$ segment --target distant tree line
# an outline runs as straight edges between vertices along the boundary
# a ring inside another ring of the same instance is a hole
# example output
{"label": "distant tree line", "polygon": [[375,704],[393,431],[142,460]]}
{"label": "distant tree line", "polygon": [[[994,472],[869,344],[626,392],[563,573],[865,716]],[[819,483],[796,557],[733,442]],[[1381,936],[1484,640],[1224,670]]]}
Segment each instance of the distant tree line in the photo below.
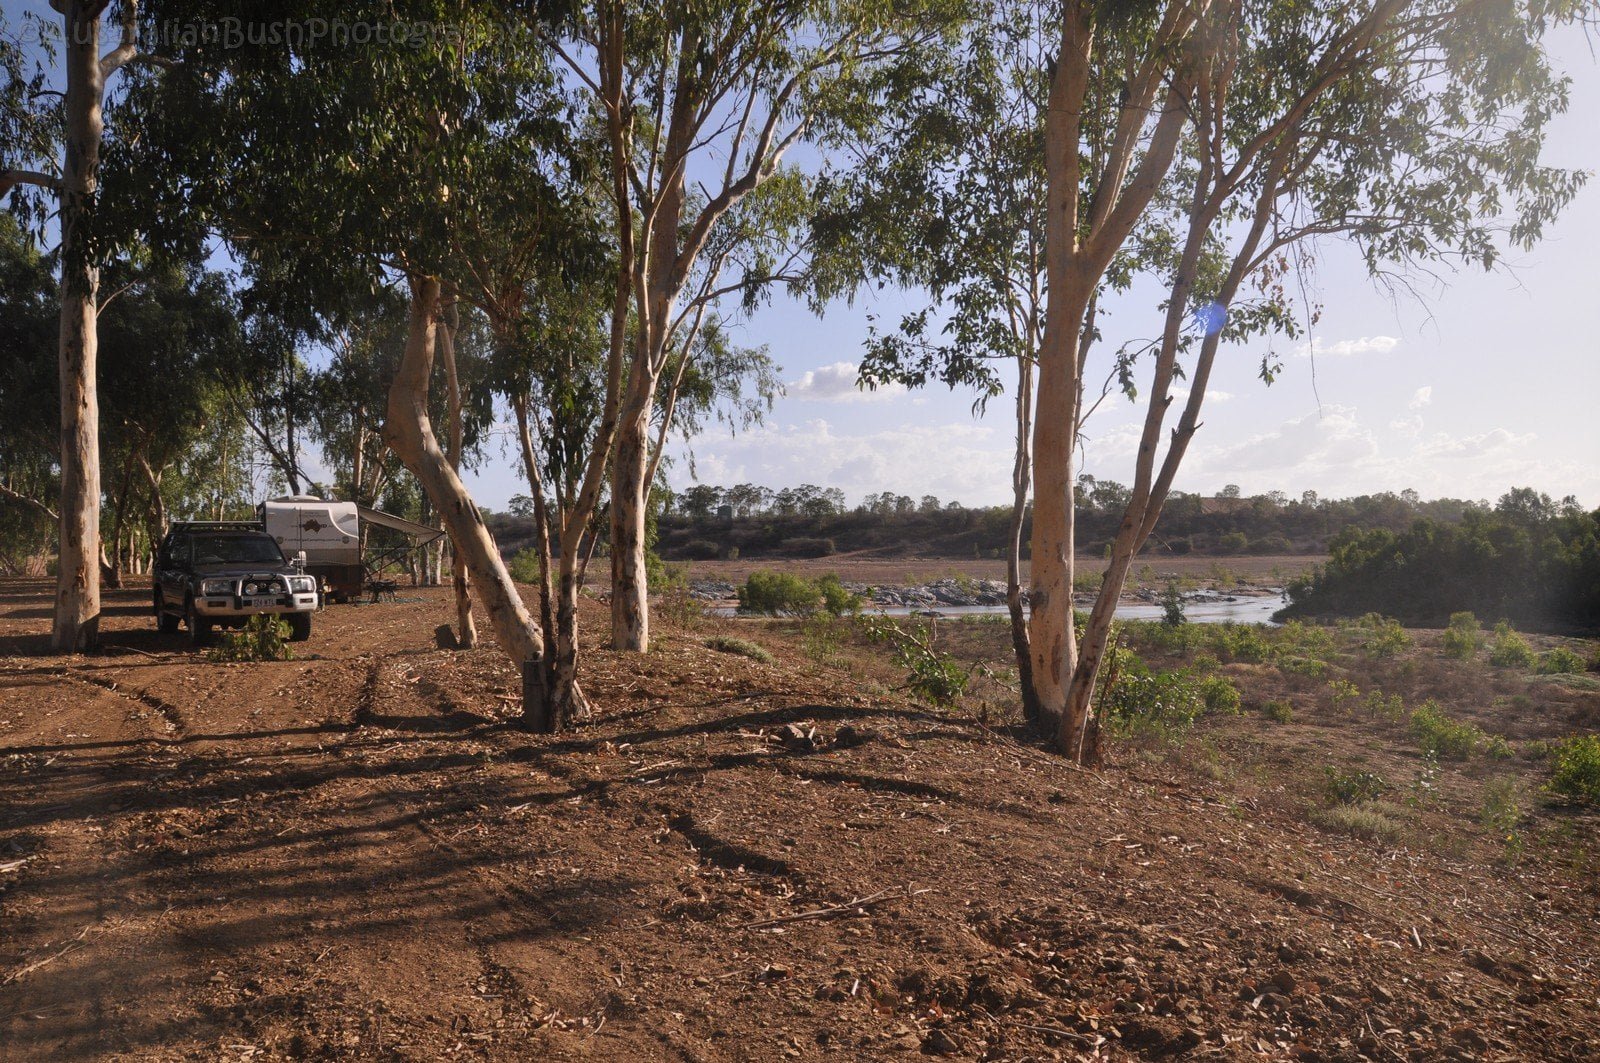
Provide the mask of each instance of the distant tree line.
{"label": "distant tree line", "polygon": [[[823,556],[835,552],[878,550],[969,558],[1004,557],[1011,507],[968,507],[927,494],[918,498],[890,491],[871,493],[849,508],[841,491],[808,485],[777,490],[747,483],[728,487],[701,484],[660,498],[659,550],[667,559],[690,560],[734,556]],[[1453,525],[1472,512],[1488,512],[1489,502],[1448,498],[1424,501],[1414,489],[1326,500],[1307,490],[1294,499],[1280,491],[1247,497],[1231,484],[1215,496],[1173,492],[1143,553],[1148,556],[1325,553],[1333,537],[1351,526],[1401,532],[1421,517]],[[1084,476],[1077,483],[1076,504],[1080,553],[1100,553],[1116,534],[1129,489],[1116,481]],[[514,498],[511,512],[529,514]],[[1031,511],[1024,516],[1024,532],[1031,521]]]}
{"label": "distant tree line", "polygon": [[1525,627],[1545,629],[1600,629],[1600,510],[1588,514],[1570,497],[1559,503],[1533,489],[1517,488],[1504,495],[1492,509],[1472,508],[1457,522],[1422,517],[1398,533],[1387,528],[1348,526],[1330,542],[1329,561],[1308,577],[1290,585],[1290,616],[1347,615],[1380,612],[1411,623],[1443,625],[1453,612],[1470,611],[1485,619],[1509,619]]}

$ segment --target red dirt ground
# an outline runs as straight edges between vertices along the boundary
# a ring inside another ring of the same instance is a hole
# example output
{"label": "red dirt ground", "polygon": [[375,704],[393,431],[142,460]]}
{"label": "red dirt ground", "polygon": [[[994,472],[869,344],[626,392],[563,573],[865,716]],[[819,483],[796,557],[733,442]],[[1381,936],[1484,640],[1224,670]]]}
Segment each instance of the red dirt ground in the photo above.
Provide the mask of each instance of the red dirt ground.
{"label": "red dirt ground", "polygon": [[434,630],[451,615],[446,595],[327,611],[295,662],[217,665],[156,631],[136,591],[109,600],[104,655],[79,660],[42,655],[48,587],[0,585],[0,1060],[178,1059],[845,1060],[941,1055],[966,1059],[1595,1059],[1600,1036],[1595,884],[1541,865],[1518,868],[1323,834],[1265,802],[1238,799],[1222,784],[1152,762],[1086,774],[1011,736],[859,686],[767,630],[772,665],[706,649],[711,626],[668,632],[646,658],[591,652],[584,679],[599,711],[570,735],[534,738],[504,727],[515,677],[494,650],[441,651]]}

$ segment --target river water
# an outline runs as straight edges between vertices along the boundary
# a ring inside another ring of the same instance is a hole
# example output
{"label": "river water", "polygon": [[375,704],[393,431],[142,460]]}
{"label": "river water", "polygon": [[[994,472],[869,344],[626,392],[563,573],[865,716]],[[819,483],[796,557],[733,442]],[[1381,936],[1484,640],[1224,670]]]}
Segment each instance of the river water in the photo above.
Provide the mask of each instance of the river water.
{"label": "river water", "polygon": [[[1233,601],[1206,599],[1184,602],[1185,619],[1194,623],[1239,623],[1274,624],[1272,614],[1289,604],[1282,593],[1256,596],[1233,596]],[[1005,615],[1008,609],[1003,605],[889,607],[868,605],[862,612],[894,616],[923,615],[931,610],[942,617]],[[1162,605],[1142,602],[1123,602],[1118,605],[1114,616],[1126,620],[1161,620],[1165,612]],[[707,611],[717,615],[738,616],[735,606],[711,606]]]}

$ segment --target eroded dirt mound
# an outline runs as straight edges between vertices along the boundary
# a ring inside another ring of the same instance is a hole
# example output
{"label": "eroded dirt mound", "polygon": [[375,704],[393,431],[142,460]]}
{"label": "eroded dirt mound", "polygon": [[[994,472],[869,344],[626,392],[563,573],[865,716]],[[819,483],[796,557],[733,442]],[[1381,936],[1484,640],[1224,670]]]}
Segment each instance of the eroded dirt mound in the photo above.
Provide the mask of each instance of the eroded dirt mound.
{"label": "eroded dirt mound", "polygon": [[0,604],[0,707],[0,1059],[488,1058],[517,1059],[1065,1058],[1592,1059],[1600,1039],[1593,884],[1332,837],[1195,780],[1150,767],[1086,774],[1004,734],[855,686],[769,637],[774,665],[705,648],[703,632],[669,633],[647,658],[593,653],[585,680],[599,712],[572,735],[535,739],[505,727],[516,679],[493,650],[439,651],[434,629],[450,617],[446,596],[327,611],[299,662],[214,665],[155,632],[134,594],[112,605],[105,656],[76,660],[22,654],[44,601],[22,586]]}

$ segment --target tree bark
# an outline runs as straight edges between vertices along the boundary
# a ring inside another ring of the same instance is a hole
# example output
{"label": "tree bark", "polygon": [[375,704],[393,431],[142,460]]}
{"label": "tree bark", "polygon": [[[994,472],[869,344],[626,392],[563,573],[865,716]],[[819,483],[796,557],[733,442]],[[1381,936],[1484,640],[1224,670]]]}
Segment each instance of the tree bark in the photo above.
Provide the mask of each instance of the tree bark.
{"label": "tree bark", "polygon": [[[536,732],[552,733],[567,729],[574,717],[587,710],[588,705],[577,680],[579,644],[577,620],[577,594],[582,572],[579,549],[587,521],[573,521],[571,513],[562,513],[561,548],[558,559],[552,556],[545,491],[532,441],[526,397],[513,400],[524,464],[535,508],[536,547],[540,571],[541,615],[546,638],[546,652],[542,662],[540,702],[524,709],[524,724]],[[560,568],[552,582],[552,567]]]}
{"label": "tree bark", "polygon": [[415,475],[460,548],[458,562],[466,564],[498,644],[519,669],[526,661],[539,661],[544,655],[543,639],[521,599],[475,504],[443,453],[431,425],[427,403],[430,377],[435,353],[440,285],[436,277],[412,275],[408,278],[410,301],[408,336],[401,363],[390,389],[384,438],[402,463]]}
{"label": "tree bark", "polygon": [[[459,474],[463,445],[462,401],[453,340],[460,322],[458,308],[453,293],[446,301],[438,334],[438,348],[445,370],[450,421],[448,458],[452,471]],[[476,648],[478,638],[473,613],[469,579],[466,567],[462,562],[460,549],[452,537],[452,578],[457,616],[457,644],[462,649]]]}
{"label": "tree bark", "polygon": [[1034,680],[1027,610],[1024,603],[1021,570],[1022,533],[1031,485],[1031,442],[1033,390],[1033,356],[1030,350],[1018,356],[1017,426],[1013,475],[1014,496],[1007,541],[1007,600],[1014,654],[1016,659],[1024,720],[1037,723],[1041,715],[1041,707]]}
{"label": "tree bark", "polygon": [[617,650],[644,651],[649,648],[648,583],[645,556],[646,521],[649,485],[645,479],[648,462],[648,423],[651,401],[640,402],[631,393],[618,428],[612,478],[611,506],[612,646]]}
{"label": "tree bark", "polygon": [[64,5],[64,42],[67,88],[64,104],[66,135],[60,197],[61,263],[59,348],[61,493],[57,585],[52,645],[57,652],[80,653],[97,647],[100,616],[100,485],[98,421],[96,304],[99,276],[91,243],[103,122],[104,75],[100,61],[100,4],[70,2]]}

